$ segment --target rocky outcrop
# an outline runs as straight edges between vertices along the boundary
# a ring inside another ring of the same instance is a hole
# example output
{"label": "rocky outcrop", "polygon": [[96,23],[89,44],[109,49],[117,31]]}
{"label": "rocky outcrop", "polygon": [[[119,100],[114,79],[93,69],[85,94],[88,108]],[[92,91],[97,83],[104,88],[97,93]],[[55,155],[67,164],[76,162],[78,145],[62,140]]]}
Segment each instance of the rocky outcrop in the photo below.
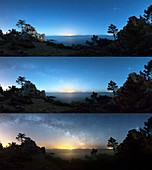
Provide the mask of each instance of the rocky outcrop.
{"label": "rocky outcrop", "polygon": [[45,92],[43,89],[42,91],[38,90],[37,89],[35,85],[29,81],[26,81],[25,83],[19,91],[19,96],[21,96],[25,97],[26,96],[36,98],[45,98]]}
{"label": "rocky outcrop", "polygon": [[139,132],[134,129],[129,131],[127,136],[125,140],[118,146],[118,154],[120,154],[124,155],[129,154],[130,156],[137,155],[141,155],[139,154],[146,155],[152,154],[152,139],[147,138],[145,135],[140,132]]}
{"label": "rocky outcrop", "polygon": [[35,38],[39,40],[40,41],[46,41],[46,38],[44,32],[43,34],[39,34],[34,27],[33,28],[30,24],[26,24],[24,28],[22,29],[22,33],[26,33]]}
{"label": "rocky outcrop", "polygon": [[21,145],[21,151],[24,153],[31,153],[29,154],[38,153],[44,153],[45,155],[45,147],[43,147],[41,148],[36,145],[35,141],[31,140],[30,138],[26,138],[25,140]]}
{"label": "rocky outcrop", "polygon": [[152,112],[152,104],[151,106],[152,100],[152,83],[144,77],[135,73],[131,73],[122,87],[119,88],[117,92],[117,96],[111,100],[111,107],[115,107],[115,112],[123,113],[124,112],[134,113],[138,112],[139,113],[143,113]]}
{"label": "rocky outcrop", "polygon": [[151,25],[146,23],[144,20],[140,19],[138,19],[134,16],[132,17],[130,17],[128,22],[126,26],[118,33],[118,39],[115,41],[106,46],[104,46],[101,50],[101,55],[124,56],[143,56],[152,55],[152,46],[151,48],[152,40],[152,27]]}

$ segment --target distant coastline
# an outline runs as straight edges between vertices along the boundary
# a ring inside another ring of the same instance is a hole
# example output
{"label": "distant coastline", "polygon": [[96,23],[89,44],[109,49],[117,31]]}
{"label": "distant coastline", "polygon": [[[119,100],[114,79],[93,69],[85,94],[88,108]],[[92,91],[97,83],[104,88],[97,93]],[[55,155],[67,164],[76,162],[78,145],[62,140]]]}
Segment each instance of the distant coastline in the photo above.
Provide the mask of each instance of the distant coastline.
{"label": "distant coastline", "polygon": [[[90,97],[92,93],[93,92],[74,92],[70,93],[62,92],[46,92],[46,96],[51,96],[55,97],[54,100],[60,100],[62,102],[67,103],[71,103],[72,101],[76,102],[81,101],[81,102],[85,102],[86,97]],[[106,95],[110,97],[114,97],[113,93],[107,92],[98,92],[98,94],[102,96]]]}
{"label": "distant coastline", "polygon": [[[87,40],[90,41],[92,37],[92,35],[74,35],[70,36],[62,35],[46,35],[46,40],[51,40],[51,42],[53,42],[57,44],[63,44],[65,46],[72,46],[74,43],[74,45],[78,45],[81,44],[79,45],[89,46],[86,43]],[[102,39],[106,38],[110,40],[114,40],[114,39],[112,35],[96,35],[100,38],[104,38]]]}
{"label": "distant coastline", "polygon": [[[87,157],[91,156],[91,153],[92,149],[71,149],[73,150],[67,149],[46,149],[46,153],[49,154],[54,155],[56,157],[60,157],[60,158],[65,160],[78,159],[86,159],[86,155]],[[101,154],[114,155],[114,153],[112,149],[98,149],[98,154]]]}

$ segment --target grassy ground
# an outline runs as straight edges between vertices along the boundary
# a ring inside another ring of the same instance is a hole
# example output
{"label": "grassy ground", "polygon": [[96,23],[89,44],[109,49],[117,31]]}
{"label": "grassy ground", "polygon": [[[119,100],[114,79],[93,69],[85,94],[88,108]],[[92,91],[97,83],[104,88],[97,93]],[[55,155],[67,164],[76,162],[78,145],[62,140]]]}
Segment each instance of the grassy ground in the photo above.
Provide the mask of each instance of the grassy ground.
{"label": "grassy ground", "polygon": [[68,48],[64,47],[64,48],[60,45],[56,44],[52,44],[48,45],[47,43],[39,42],[33,42],[35,48],[26,48],[22,46],[17,45],[13,46],[12,45],[10,42],[6,42],[6,43],[0,45],[0,55],[3,56],[3,55],[6,56],[38,56],[71,56],[76,55],[76,54],[78,51],[71,48]]}
{"label": "grassy ground", "polygon": [[16,101],[12,99],[8,98],[5,99],[0,101],[0,113],[62,113],[69,112],[67,111],[71,108],[68,104],[60,102],[61,101],[46,102],[45,100],[41,99],[34,99],[33,97],[32,102],[34,103],[24,103],[25,98],[22,102],[20,100]]}

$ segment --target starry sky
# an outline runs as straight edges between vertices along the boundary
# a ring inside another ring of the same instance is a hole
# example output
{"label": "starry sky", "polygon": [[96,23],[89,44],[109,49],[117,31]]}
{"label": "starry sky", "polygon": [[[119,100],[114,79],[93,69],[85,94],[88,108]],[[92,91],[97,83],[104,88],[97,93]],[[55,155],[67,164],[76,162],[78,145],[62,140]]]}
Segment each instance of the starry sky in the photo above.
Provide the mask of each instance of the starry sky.
{"label": "starry sky", "polygon": [[134,129],[139,130],[140,127],[143,128],[144,124],[151,116],[151,114],[0,114],[0,140],[5,147],[10,142],[15,142],[19,143],[15,138],[19,132],[21,133],[25,133],[27,136],[36,141],[37,145],[44,146],[49,149],[71,149],[69,148],[75,149],[82,148],[80,149],[93,148],[101,148],[99,149],[107,148],[107,142],[110,137],[114,138],[120,143],[125,139],[129,130]]}
{"label": "starry sky", "polygon": [[16,84],[16,79],[20,76],[25,76],[27,80],[29,80],[36,85],[39,90],[44,90],[47,92],[66,92],[70,91],[75,92],[90,92],[94,91],[99,92],[106,92],[107,90],[108,83],[112,80],[117,83],[120,88],[125,82],[128,76],[128,74],[134,72],[139,73],[139,71],[144,69],[144,65],[148,63],[152,58],[152,57],[91,57],[0,57],[0,83],[5,91],[8,86],[15,85],[20,88],[20,86]]}
{"label": "starry sky", "polygon": [[129,17],[134,16],[138,17],[144,14],[144,10],[151,4],[151,0],[135,0],[108,0],[110,1],[104,0],[57,0],[53,1],[47,0],[12,0],[1,0],[0,7],[0,28],[5,32],[13,28],[17,28],[16,24],[19,19],[26,20],[30,24],[36,28],[39,33],[44,33],[47,35],[62,35],[73,34],[80,35],[107,34],[108,26],[112,23],[117,26],[119,30],[123,28],[126,24]]}

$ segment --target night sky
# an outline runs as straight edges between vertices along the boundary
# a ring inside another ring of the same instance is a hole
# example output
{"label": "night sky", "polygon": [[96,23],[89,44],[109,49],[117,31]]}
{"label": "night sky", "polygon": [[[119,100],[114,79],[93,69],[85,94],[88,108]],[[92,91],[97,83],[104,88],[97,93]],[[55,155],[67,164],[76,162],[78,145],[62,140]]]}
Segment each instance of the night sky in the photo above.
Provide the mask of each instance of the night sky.
{"label": "night sky", "polygon": [[0,140],[5,147],[9,143],[13,141],[18,143],[15,138],[19,132],[24,133],[29,137],[36,141],[37,145],[44,146],[49,149],[70,149],[70,148],[74,149],[79,148],[83,149],[90,148],[107,148],[107,142],[110,137],[114,138],[120,143],[125,139],[129,130],[134,129],[139,130],[139,128],[144,126],[144,122],[148,120],[151,116],[151,114],[0,114]]}
{"label": "night sky", "polygon": [[1,29],[5,32],[9,29],[16,28],[16,24],[19,19],[25,20],[30,24],[36,28],[38,32],[43,33],[47,35],[62,35],[73,34],[82,35],[91,34],[89,35],[96,34],[107,34],[108,26],[112,23],[118,26],[119,29],[121,29],[126,25],[127,21],[130,16],[135,16],[139,17],[139,15],[143,15],[145,10],[151,4],[151,0],[119,0],[108,0],[110,1],[104,0],[57,0],[53,1],[47,0],[12,0],[1,0],[0,7],[0,25]]}
{"label": "night sky", "polygon": [[20,76],[25,76],[27,80],[29,80],[36,85],[39,90],[44,90],[47,92],[86,92],[90,91],[103,92],[107,91],[108,83],[112,80],[117,83],[119,87],[124,84],[128,76],[128,74],[134,72],[139,73],[139,71],[144,69],[144,65],[148,63],[152,58],[152,57],[118,57],[0,57],[0,83],[5,90],[8,86],[15,85],[20,88],[20,86],[16,84],[16,79]]}

